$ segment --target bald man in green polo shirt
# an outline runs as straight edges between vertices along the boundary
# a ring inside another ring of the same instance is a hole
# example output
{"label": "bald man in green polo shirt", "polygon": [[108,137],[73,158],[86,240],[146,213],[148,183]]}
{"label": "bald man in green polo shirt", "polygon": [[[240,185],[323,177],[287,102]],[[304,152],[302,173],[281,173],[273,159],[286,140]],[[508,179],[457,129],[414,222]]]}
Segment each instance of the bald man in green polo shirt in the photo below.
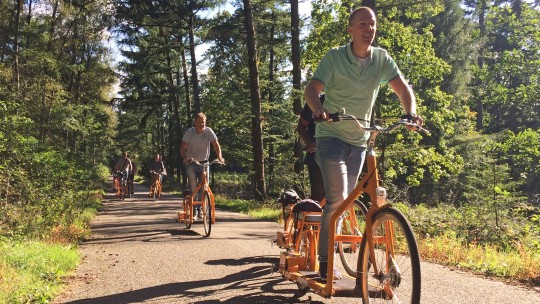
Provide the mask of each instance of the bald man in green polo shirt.
{"label": "bald man in green polo shirt", "polygon": [[[369,7],[360,7],[350,14],[347,30],[351,38],[350,44],[330,50],[323,58],[305,89],[304,98],[313,112],[313,118],[327,119],[329,113],[336,113],[343,107],[346,112],[368,123],[381,84],[387,83],[399,98],[404,111],[413,121],[421,126],[424,120],[417,113],[415,96],[411,88],[402,75],[395,62],[385,49],[372,46],[377,26],[375,13]],[[319,247],[320,277],[326,281],[328,252],[329,222],[333,213],[355,187],[364,160],[367,141],[369,133],[358,130],[353,121],[341,121],[337,123],[319,123],[316,127],[316,160],[322,171],[327,201],[323,209]],[[319,100],[319,96],[323,91],[326,97],[324,107]],[[334,279],[341,279],[341,274],[334,268]]]}

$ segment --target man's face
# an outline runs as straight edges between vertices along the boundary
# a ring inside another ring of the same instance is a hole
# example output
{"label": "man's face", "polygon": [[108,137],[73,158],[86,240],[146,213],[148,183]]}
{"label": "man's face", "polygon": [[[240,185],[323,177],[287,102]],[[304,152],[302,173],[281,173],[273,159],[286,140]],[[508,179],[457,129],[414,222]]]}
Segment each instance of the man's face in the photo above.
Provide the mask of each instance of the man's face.
{"label": "man's face", "polygon": [[206,120],[205,118],[197,117],[195,121],[195,127],[197,132],[200,133],[205,129],[206,124]]}
{"label": "man's face", "polygon": [[155,155],[154,159],[156,163],[157,162],[158,162],[160,158],[160,156],[159,155]]}
{"label": "man's face", "polygon": [[362,11],[358,12],[349,26],[347,30],[351,36],[354,44],[357,45],[370,46],[374,39],[376,31],[376,19],[374,15],[368,11]]}

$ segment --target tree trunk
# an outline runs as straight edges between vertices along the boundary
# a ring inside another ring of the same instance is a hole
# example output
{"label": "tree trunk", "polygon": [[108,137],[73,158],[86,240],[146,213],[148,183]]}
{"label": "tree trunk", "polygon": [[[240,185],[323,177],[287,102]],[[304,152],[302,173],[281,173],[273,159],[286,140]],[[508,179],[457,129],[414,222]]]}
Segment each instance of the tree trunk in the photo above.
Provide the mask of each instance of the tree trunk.
{"label": "tree trunk", "polygon": [[[169,121],[169,146],[169,157],[170,161],[168,163],[169,170],[171,174],[171,178],[173,178],[176,170],[176,165],[179,160],[179,154],[175,152],[179,150],[179,146],[181,138],[179,137],[180,132],[179,127],[180,123],[179,104],[179,97],[176,88],[177,84],[175,82],[174,71],[169,48],[166,52],[166,57],[168,73],[167,73],[169,84],[169,102],[170,112],[172,112],[172,121]],[[169,43],[169,39],[166,35],[167,43]]]}
{"label": "tree trunk", "polygon": [[[269,35],[270,47],[269,62],[268,79],[270,84],[267,89],[268,95],[268,100],[269,104],[274,104],[274,61],[275,56],[274,45],[275,21],[275,14],[272,10],[272,24]],[[268,173],[269,179],[267,187],[270,189],[272,188],[274,177],[274,168],[275,158],[274,141],[268,141]],[[270,110],[270,115],[273,115],[273,110]],[[272,135],[274,133],[272,129]]]}
{"label": "tree trunk", "polygon": [[[486,4],[484,0],[478,2],[479,16],[479,21],[478,19],[479,24],[480,36],[481,38],[485,37],[486,33],[485,17],[486,9]],[[484,110],[482,99],[478,99],[476,106],[476,129],[481,132],[484,128],[483,122]],[[483,69],[484,63],[484,50],[485,46],[481,46],[479,50],[478,58],[477,62],[480,69]]]}
{"label": "tree trunk", "polygon": [[[298,0],[291,0],[291,47],[293,86],[293,112],[298,116],[302,110],[302,100],[301,77],[301,68],[300,64],[301,60],[300,41],[300,32]],[[293,150],[295,160],[303,159],[303,145],[300,138],[296,137]]]}
{"label": "tree trunk", "polygon": [[253,163],[255,178],[255,192],[263,201],[266,197],[266,191],[264,171],[263,146],[261,110],[261,101],[259,83],[259,73],[257,65],[257,55],[255,33],[253,22],[252,8],[250,0],[243,0],[244,8],[245,25],[247,36],[248,62],[249,68],[250,88],[252,115],[252,149],[254,158]]}
{"label": "tree trunk", "polygon": [[189,19],[189,38],[190,44],[189,42],[191,61],[191,71],[193,91],[194,110],[194,114],[201,112],[201,104],[200,97],[199,84],[197,70],[197,64],[195,50],[194,27],[194,19],[195,17],[193,13]]}
{"label": "tree trunk", "polygon": [[291,32],[292,66],[293,88],[293,110],[296,115],[300,114],[302,107],[301,75],[301,69],[300,64],[301,60],[300,39],[299,9],[298,4],[298,0],[291,0]]}
{"label": "tree trunk", "polygon": [[17,4],[15,18],[15,25],[14,48],[14,80],[17,92],[20,90],[20,78],[19,55],[19,44],[20,22],[23,6],[23,0],[17,0]]}
{"label": "tree trunk", "polygon": [[[186,109],[186,117],[187,125],[190,125],[194,120],[194,116],[191,109],[192,107],[190,95],[189,77],[187,71],[187,65],[185,53],[185,49],[183,46],[180,51],[182,59],[182,70],[184,85],[184,89]],[[187,188],[187,177],[183,169],[184,167],[182,166],[179,171],[182,172],[182,182],[183,188]],[[178,138],[180,145],[181,137]],[[177,153],[180,154],[180,150],[178,150]],[[179,164],[180,166],[180,161]]]}

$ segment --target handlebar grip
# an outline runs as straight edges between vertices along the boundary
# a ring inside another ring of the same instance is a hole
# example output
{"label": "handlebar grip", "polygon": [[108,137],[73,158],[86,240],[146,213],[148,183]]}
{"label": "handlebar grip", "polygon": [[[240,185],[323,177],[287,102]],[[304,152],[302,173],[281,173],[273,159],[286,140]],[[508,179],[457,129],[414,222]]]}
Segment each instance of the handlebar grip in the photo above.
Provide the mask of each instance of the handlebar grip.
{"label": "handlebar grip", "polygon": [[322,122],[331,121],[335,122],[336,121],[340,121],[340,120],[342,113],[338,112],[336,113],[328,114],[328,118],[327,119],[323,119],[320,117],[316,117],[312,119],[317,123]]}

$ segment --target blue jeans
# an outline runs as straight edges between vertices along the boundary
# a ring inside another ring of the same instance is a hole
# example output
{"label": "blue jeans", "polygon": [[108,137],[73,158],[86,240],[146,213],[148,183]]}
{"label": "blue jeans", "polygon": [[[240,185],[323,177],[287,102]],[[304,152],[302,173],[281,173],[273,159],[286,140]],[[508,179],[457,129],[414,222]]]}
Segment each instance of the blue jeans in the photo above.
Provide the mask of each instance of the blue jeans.
{"label": "blue jeans", "polygon": [[[204,167],[196,164],[186,164],[186,172],[188,180],[188,185],[190,192],[194,191],[199,183],[203,180],[204,176]],[[193,198],[194,201],[200,201],[202,196],[202,188]],[[194,216],[196,213],[200,213],[201,209],[201,205],[196,205],[198,206],[194,206]],[[209,174],[206,175],[209,176]]]}
{"label": "blue jeans", "polygon": [[331,217],[335,211],[355,187],[365,158],[366,148],[351,145],[335,137],[321,137],[316,139],[317,149],[315,158],[322,172],[327,201],[323,209],[320,235],[319,236],[319,261],[327,261],[328,257],[328,252],[329,226]]}

